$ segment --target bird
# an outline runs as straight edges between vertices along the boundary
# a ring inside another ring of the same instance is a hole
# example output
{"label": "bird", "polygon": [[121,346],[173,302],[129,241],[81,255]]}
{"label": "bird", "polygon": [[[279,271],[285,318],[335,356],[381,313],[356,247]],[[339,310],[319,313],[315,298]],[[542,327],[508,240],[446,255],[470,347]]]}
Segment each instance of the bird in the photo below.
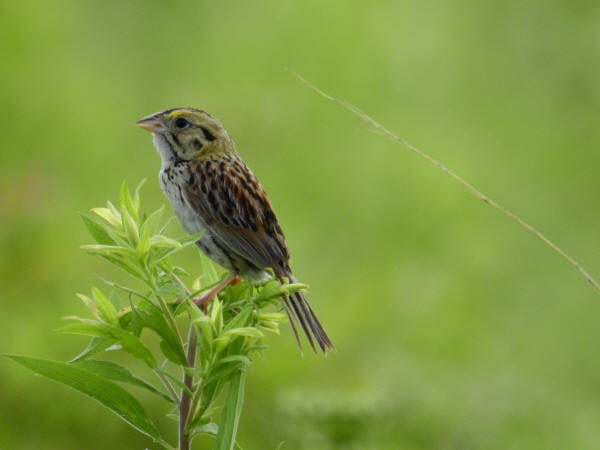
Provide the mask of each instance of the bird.
{"label": "bird", "polygon": [[[204,232],[196,243],[204,254],[231,273],[203,296],[203,300],[209,301],[238,276],[255,284],[264,283],[274,276],[281,282],[296,282],[289,264],[290,256],[284,235],[268,196],[252,171],[239,156],[233,140],[218,119],[203,110],[184,107],[168,109],[145,117],[136,122],[137,126],[153,134],[153,142],[161,157],[161,168],[159,172],[159,183],[183,228],[190,234]],[[312,349],[316,352],[315,342],[323,353],[336,349],[302,291],[298,291],[282,298],[296,341],[302,350],[301,342],[296,326],[301,327]]]}

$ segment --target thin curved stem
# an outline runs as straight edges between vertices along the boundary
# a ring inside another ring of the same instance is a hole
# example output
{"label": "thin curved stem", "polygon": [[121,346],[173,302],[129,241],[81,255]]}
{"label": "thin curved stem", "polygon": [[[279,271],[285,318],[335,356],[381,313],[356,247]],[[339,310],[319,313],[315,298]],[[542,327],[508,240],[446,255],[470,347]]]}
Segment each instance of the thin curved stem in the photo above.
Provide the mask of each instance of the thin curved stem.
{"label": "thin curved stem", "polygon": [[148,269],[146,267],[145,269],[147,277],[147,283],[158,300],[160,307],[162,310],[170,325],[176,333],[179,342],[183,347],[183,340],[176,324],[174,318],[165,301],[162,296],[158,295],[158,289],[155,283],[153,278],[150,274]]}
{"label": "thin curved stem", "polygon": [[159,371],[155,370],[154,372],[159,378],[167,389],[171,397],[175,404],[179,404],[180,401],[174,388],[170,381]]}
{"label": "thin curved stem", "polygon": [[285,68],[300,81],[312,90],[324,98],[333,101],[351,112],[369,125],[383,133],[409,150],[415,153],[453,178],[473,195],[501,213],[534,235],[538,238],[578,270],[583,277],[595,288],[600,291],[600,284],[573,258],[564,251],[538,230],[515,214],[509,211],[485,195],[480,191],[461,177],[453,172],[440,162],[412,145],[402,138],[390,131],[378,122],[354,105],[344,100],[332,96],[326,93],[314,85],[309,81],[290,68]]}

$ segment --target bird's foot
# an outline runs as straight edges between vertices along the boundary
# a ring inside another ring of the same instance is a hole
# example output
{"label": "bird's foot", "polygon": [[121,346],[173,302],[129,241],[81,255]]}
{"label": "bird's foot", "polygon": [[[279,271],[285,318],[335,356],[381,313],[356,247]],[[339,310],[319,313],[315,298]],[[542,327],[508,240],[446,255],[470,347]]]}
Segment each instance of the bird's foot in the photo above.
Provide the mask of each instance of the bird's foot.
{"label": "bird's foot", "polygon": [[[233,285],[241,282],[241,278],[232,273],[231,273],[226,277],[213,287],[207,291],[200,297],[195,297],[190,300],[206,313],[207,313],[208,304],[213,301],[215,296],[226,287],[231,283]],[[175,303],[180,303],[183,299],[177,299]]]}
{"label": "bird's foot", "polygon": [[207,293],[200,297],[195,297],[190,300],[197,306],[206,314],[208,311],[208,304],[213,301],[216,294],[217,293],[207,292]]}

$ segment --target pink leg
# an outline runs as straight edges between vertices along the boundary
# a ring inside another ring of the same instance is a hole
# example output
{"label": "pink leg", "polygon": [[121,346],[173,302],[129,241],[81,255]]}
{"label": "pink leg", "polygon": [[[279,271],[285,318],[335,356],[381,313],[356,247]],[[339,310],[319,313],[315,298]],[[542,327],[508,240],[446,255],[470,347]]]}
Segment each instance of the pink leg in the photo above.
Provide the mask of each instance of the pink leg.
{"label": "pink leg", "polygon": [[232,272],[220,282],[209,290],[205,292],[202,296],[191,299],[196,305],[204,309],[208,303],[212,301],[215,295],[217,294],[228,285],[236,278],[236,274]]}

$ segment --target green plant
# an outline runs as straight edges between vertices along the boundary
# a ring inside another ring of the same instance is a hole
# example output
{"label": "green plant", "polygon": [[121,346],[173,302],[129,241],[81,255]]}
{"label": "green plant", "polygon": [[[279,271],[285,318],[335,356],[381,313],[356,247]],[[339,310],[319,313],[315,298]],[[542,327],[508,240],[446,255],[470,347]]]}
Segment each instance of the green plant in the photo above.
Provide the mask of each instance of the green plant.
{"label": "green plant", "polygon": [[[190,277],[185,270],[173,264],[170,256],[195,243],[199,235],[173,239],[164,234],[169,222],[161,226],[162,208],[148,215],[140,212],[140,184],[132,197],[127,184],[122,183],[118,207],[109,202],[106,208],[94,208],[91,215],[81,215],[96,244],[82,246],[88,253],[102,257],[131,275],[131,286],[103,280],[112,292],[108,294],[93,286],[90,296],[77,294],[93,315],[93,319],[69,316],[70,323],[59,330],[65,333],[90,336],[91,340],[85,349],[68,363],[16,355],[6,355],[37,373],[65,384],[97,400],[132,426],[168,449],[189,450],[194,437],[200,434],[215,436],[214,449],[233,449],[243,402],[246,370],[251,363],[250,355],[266,348],[263,338],[266,331],[278,334],[280,324],[286,320],[286,314],[268,308],[281,304],[280,297],[306,287],[299,284],[281,284],[275,280],[258,287],[244,281],[229,287],[203,311],[190,300],[219,281],[215,266],[201,254],[202,271],[189,288],[181,279]],[[168,443],[136,398],[116,382],[139,386],[173,404],[169,416],[177,419],[179,440],[177,448]],[[120,364],[96,358],[118,350],[126,352],[149,368],[161,382],[162,388],[158,389]],[[140,337],[144,328],[159,336],[158,349],[151,349]],[[219,423],[215,423],[220,398],[224,398]],[[180,330],[183,326],[189,328],[185,341]],[[227,385],[227,393],[219,396]]]}

